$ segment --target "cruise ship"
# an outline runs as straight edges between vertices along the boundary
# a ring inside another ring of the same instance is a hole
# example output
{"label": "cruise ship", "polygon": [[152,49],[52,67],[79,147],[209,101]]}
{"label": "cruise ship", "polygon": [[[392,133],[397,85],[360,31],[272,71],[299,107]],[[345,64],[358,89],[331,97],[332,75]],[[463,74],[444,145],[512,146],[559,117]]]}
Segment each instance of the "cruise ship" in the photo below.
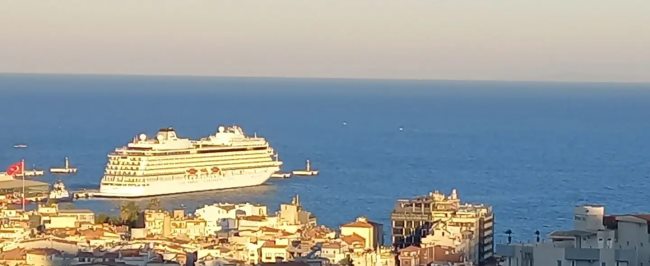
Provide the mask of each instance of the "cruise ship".
{"label": "cruise ship", "polygon": [[216,134],[196,140],[179,137],[173,128],[160,129],[155,138],[150,139],[144,134],[137,136],[126,146],[116,149],[108,155],[108,162],[100,186],[100,192],[93,195],[97,197],[110,197],[131,198],[233,188],[260,185],[269,179],[272,174],[280,170],[282,162],[274,159],[274,150],[264,138],[255,136],[246,136],[239,126],[219,126]]}

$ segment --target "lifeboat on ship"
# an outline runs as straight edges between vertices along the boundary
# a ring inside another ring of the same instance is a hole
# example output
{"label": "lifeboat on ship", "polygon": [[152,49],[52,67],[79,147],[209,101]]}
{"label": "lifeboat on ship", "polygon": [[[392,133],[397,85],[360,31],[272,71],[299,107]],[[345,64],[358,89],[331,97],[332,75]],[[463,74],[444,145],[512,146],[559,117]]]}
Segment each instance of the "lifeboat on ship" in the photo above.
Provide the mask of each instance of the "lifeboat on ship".
{"label": "lifeboat on ship", "polygon": [[211,169],[212,173],[220,173],[221,171],[219,167],[214,167]]}
{"label": "lifeboat on ship", "polygon": [[197,170],[193,168],[191,168],[187,170],[187,173],[191,175],[195,175],[197,172]]}

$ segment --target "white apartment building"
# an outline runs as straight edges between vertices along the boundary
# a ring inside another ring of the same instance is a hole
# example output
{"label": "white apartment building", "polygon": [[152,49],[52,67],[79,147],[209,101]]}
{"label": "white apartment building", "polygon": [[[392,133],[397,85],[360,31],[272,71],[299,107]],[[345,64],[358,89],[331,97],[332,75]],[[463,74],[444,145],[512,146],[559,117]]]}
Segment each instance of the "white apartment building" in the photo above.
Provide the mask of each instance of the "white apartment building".
{"label": "white apartment building", "polygon": [[605,216],[605,207],[597,205],[576,206],[574,213],[574,229],[566,231],[556,231],[549,234],[550,241],[538,242],[531,244],[509,244],[497,246],[497,252],[503,259],[501,265],[508,266],[637,266],[650,266],[650,241],[648,225],[650,215],[615,215]]}
{"label": "white apartment building", "polygon": [[215,235],[217,231],[232,229],[236,229],[237,227],[236,222],[238,217],[247,216],[267,216],[267,207],[262,205],[256,205],[248,203],[240,204],[218,203],[211,205],[204,205],[204,207],[200,208],[195,211],[195,216],[206,221],[206,234],[211,235]]}

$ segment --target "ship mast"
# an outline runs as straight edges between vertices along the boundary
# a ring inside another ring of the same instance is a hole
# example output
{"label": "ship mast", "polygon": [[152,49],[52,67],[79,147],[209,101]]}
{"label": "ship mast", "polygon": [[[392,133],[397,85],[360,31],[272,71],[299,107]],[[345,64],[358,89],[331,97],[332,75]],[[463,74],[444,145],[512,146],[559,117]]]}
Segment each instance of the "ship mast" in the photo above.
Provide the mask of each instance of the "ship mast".
{"label": "ship mast", "polygon": [[23,213],[25,210],[25,189],[25,161],[23,158],[21,161],[22,183],[22,207]]}

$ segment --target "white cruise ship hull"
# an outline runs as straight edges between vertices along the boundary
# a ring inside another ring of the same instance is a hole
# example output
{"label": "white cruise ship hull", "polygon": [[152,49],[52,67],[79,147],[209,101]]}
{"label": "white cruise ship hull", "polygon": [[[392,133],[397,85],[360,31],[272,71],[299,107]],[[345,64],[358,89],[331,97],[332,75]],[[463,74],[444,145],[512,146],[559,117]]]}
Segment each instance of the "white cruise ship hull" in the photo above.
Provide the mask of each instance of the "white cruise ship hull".
{"label": "white cruise ship hull", "polygon": [[186,193],[244,187],[255,186],[260,185],[267,181],[278,168],[270,168],[266,169],[258,169],[240,173],[236,172],[225,175],[210,175],[190,177],[184,176],[178,176],[171,179],[173,180],[151,182],[144,186],[123,186],[101,185],[99,193],[94,194],[95,197],[118,198],[134,198]]}

